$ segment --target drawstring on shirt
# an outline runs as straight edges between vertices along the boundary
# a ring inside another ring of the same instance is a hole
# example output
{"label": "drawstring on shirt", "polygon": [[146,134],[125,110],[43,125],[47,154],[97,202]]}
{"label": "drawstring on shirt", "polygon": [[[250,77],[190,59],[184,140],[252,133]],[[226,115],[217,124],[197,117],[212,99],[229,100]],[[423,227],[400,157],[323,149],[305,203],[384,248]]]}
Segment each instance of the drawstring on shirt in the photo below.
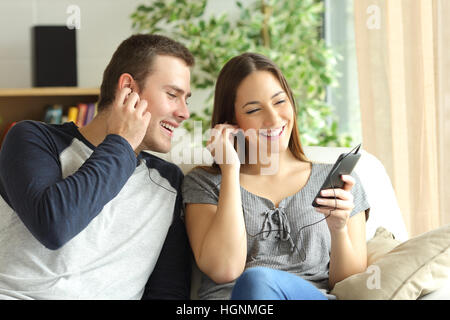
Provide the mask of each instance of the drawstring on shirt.
{"label": "drawstring on shirt", "polygon": [[291,252],[293,252],[295,248],[295,245],[291,237],[291,231],[289,221],[283,207],[274,207],[276,208],[269,209],[262,213],[265,217],[263,224],[262,231],[263,238],[266,239],[269,237],[272,232],[277,232],[276,238],[280,239],[282,241],[289,241]]}

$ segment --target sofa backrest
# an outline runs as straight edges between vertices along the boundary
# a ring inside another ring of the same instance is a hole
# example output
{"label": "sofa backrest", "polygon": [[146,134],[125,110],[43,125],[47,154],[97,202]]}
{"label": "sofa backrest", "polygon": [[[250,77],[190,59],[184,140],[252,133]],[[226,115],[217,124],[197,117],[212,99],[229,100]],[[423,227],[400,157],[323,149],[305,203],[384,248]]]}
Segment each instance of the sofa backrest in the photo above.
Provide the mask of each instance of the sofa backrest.
{"label": "sofa backrest", "polygon": [[[372,238],[377,228],[381,226],[393,233],[398,240],[405,241],[409,238],[407,231],[395,194],[391,181],[382,163],[373,155],[361,149],[361,158],[355,168],[355,171],[359,177],[367,194],[370,206],[370,212],[366,227],[366,236],[367,240]],[[313,162],[334,163],[340,154],[348,152],[350,148],[322,147],[303,147],[306,156]],[[178,156],[174,157],[172,153],[164,154],[154,153],[158,156],[174,163],[178,165],[185,174],[198,165],[206,165],[212,163],[212,159],[206,149],[203,150],[202,163],[193,164],[193,156],[189,159],[184,159],[184,164]]]}
{"label": "sofa backrest", "polygon": [[[361,157],[354,170],[358,175],[367,194],[370,207],[370,212],[366,227],[366,236],[367,240],[372,238],[377,228],[381,226],[393,233],[397,240],[405,241],[409,238],[402,214],[399,207],[391,181],[382,163],[374,155],[360,149]],[[341,153],[346,153],[351,149],[345,148],[323,147],[304,147],[305,154],[312,161],[328,163],[334,163]]]}

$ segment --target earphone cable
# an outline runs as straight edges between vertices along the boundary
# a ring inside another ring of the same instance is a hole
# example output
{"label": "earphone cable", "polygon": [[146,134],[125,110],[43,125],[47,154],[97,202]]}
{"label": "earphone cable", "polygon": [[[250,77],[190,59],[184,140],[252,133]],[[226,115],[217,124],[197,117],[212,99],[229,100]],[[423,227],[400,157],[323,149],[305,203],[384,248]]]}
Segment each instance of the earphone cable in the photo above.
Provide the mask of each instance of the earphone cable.
{"label": "earphone cable", "polygon": [[[335,204],[334,208],[331,208],[328,214],[323,218],[311,224],[301,227],[298,231],[296,236],[300,237],[300,233],[305,229],[309,227],[313,226],[329,218],[331,215],[333,211],[337,210],[337,199],[334,185],[332,179],[331,180],[331,187],[333,191],[334,195]],[[260,232],[253,235],[249,233],[246,226],[245,225],[247,234],[251,237],[256,237],[261,234],[268,232],[278,231],[287,232],[291,237],[291,233],[285,230],[264,230]],[[302,247],[304,253],[303,257],[297,245],[294,242],[294,247],[297,251],[301,257],[301,261],[304,262],[306,259],[306,255],[304,247]],[[356,149],[355,154],[359,151],[361,144],[359,144],[346,154],[341,160],[342,161]],[[332,176],[337,168],[337,167],[329,174]],[[244,208],[242,208],[242,209],[244,213]],[[293,239],[295,238],[290,237]]]}

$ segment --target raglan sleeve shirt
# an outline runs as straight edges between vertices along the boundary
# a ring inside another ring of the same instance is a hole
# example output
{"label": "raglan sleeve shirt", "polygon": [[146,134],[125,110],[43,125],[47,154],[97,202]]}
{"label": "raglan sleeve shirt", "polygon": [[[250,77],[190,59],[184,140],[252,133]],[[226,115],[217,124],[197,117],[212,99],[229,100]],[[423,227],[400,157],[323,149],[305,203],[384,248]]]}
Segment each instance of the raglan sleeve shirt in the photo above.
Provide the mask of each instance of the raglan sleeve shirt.
{"label": "raglan sleeve shirt", "polygon": [[104,205],[116,196],[132,174],[136,167],[136,158],[133,150],[129,143],[121,136],[112,134],[106,136],[105,140],[94,150],[92,154],[74,174],[62,179],[58,145],[43,125],[33,121],[22,121],[15,125],[8,133],[0,151],[0,194],[15,211],[33,236],[46,247],[53,250],[61,247],[86,227],[101,211]]}
{"label": "raglan sleeve shirt", "polygon": [[181,190],[178,191],[174,214],[173,221],[170,227],[161,252],[155,267],[145,287],[142,300],[189,300],[190,296],[192,264],[193,258],[182,215],[182,201]]}

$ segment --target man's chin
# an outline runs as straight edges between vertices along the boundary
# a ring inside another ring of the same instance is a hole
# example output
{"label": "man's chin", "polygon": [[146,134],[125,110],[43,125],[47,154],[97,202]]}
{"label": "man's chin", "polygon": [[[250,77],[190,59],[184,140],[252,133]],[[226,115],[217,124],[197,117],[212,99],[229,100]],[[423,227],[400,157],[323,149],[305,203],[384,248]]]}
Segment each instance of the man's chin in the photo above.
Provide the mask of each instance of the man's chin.
{"label": "man's chin", "polygon": [[164,144],[157,144],[149,145],[146,149],[146,150],[154,152],[161,153],[165,154],[170,152],[171,148],[171,143],[166,143]]}

